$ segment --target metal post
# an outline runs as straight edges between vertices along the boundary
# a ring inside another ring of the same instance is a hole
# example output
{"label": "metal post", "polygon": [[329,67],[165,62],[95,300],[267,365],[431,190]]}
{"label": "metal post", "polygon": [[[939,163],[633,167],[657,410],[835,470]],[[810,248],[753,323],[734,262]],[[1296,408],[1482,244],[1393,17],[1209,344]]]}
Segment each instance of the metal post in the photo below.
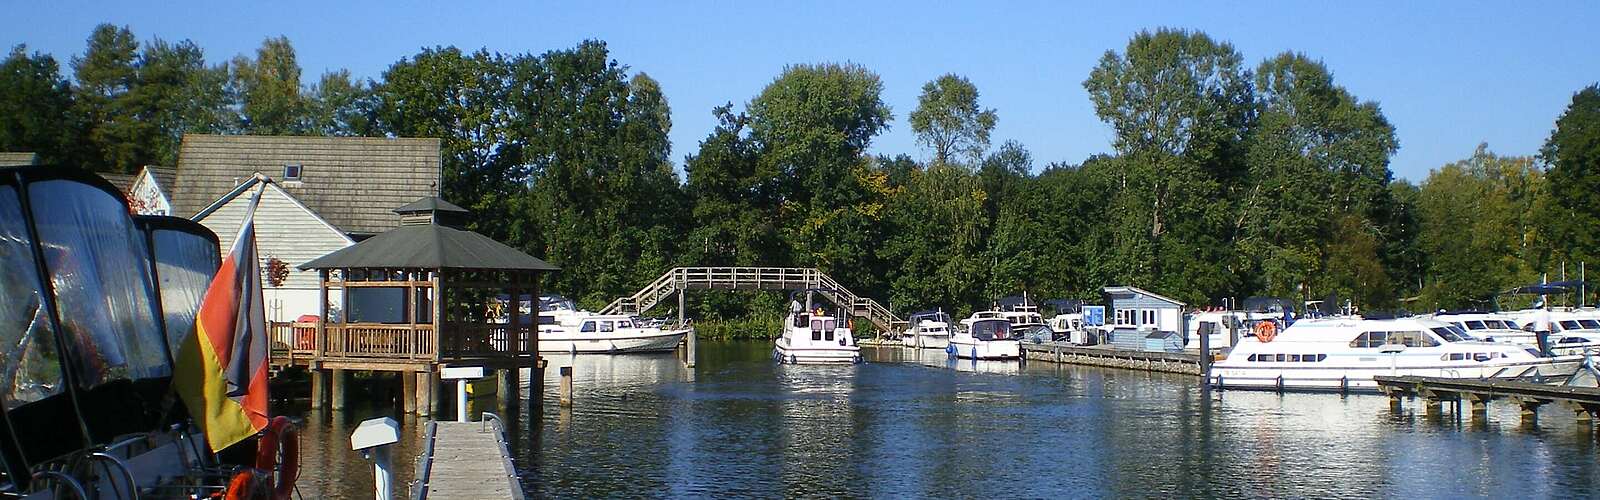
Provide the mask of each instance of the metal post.
{"label": "metal post", "polygon": [[559,404],[563,407],[568,407],[572,406],[573,389],[572,380],[572,366],[562,366],[560,369],[560,399]]}
{"label": "metal post", "polygon": [[468,400],[467,387],[468,381],[465,379],[457,379],[456,383],[457,389],[457,422],[464,423],[470,422],[468,415]]}
{"label": "metal post", "polygon": [[389,446],[380,446],[373,449],[375,500],[391,500],[393,477],[390,459]]}

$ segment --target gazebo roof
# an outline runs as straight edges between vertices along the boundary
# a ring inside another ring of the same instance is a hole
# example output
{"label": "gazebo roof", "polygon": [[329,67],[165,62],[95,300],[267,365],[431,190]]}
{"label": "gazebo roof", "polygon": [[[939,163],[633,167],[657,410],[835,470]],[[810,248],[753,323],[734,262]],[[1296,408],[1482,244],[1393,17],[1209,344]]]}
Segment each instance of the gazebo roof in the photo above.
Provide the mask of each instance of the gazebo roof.
{"label": "gazebo roof", "polygon": [[393,210],[396,213],[404,214],[408,213],[429,212],[443,212],[468,213],[468,210],[437,197],[427,196]]}
{"label": "gazebo roof", "polygon": [[542,260],[477,233],[433,224],[398,227],[300,265],[298,269],[383,268],[464,269],[555,271],[560,269]]}

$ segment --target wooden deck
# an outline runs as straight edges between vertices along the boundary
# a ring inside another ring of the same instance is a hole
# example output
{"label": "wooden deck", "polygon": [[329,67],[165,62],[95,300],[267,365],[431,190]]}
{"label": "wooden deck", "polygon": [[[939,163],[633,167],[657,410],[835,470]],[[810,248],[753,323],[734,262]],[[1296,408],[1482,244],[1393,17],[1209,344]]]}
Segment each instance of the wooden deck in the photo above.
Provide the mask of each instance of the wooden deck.
{"label": "wooden deck", "polygon": [[1079,346],[1061,342],[1050,342],[1037,344],[1022,342],[1023,356],[1029,360],[1118,368],[1146,371],[1197,375],[1201,374],[1200,355],[1196,352],[1167,352],[1126,350],[1114,348],[1108,345],[1096,346]]}
{"label": "wooden deck", "polygon": [[[320,369],[347,369],[393,371],[425,371],[440,363],[467,362],[474,364],[520,366],[525,360],[528,349],[529,328],[524,326],[513,332],[504,325],[446,323],[446,334],[442,337],[432,324],[330,324],[320,330],[314,322],[305,323],[276,322],[269,325],[271,363],[278,366],[303,366]],[[517,345],[512,346],[511,333],[517,334]]]}
{"label": "wooden deck", "polygon": [[467,423],[436,421],[429,424],[427,442],[418,472],[419,478],[415,499],[523,499],[524,495],[504,439],[504,431],[496,420],[491,422],[473,422]]}
{"label": "wooden deck", "polygon": [[1391,397],[1391,406],[1398,410],[1402,397],[1423,398],[1425,411],[1430,414],[1438,414],[1444,401],[1453,403],[1458,407],[1463,402],[1469,403],[1471,412],[1476,415],[1485,413],[1489,402],[1499,399],[1510,401],[1521,407],[1523,418],[1530,421],[1536,418],[1538,409],[1553,403],[1569,410],[1581,421],[1591,421],[1600,415],[1600,387],[1567,386],[1516,380],[1470,379],[1412,376],[1376,376],[1380,391]]}

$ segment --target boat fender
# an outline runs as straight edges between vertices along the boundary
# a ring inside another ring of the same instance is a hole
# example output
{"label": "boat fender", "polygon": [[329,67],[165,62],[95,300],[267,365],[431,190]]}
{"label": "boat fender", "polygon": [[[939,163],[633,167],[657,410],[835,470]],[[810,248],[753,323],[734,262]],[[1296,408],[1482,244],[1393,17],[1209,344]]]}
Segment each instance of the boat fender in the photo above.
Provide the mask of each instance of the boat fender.
{"label": "boat fender", "polygon": [[789,360],[788,360],[790,364],[798,364],[797,361],[797,356],[793,354],[789,354]]}
{"label": "boat fender", "polygon": [[286,416],[277,416],[270,422],[261,437],[258,446],[256,462],[256,468],[265,471],[276,472],[277,482],[273,485],[271,497],[275,500],[287,500],[292,497],[299,472],[299,448],[298,431]]}

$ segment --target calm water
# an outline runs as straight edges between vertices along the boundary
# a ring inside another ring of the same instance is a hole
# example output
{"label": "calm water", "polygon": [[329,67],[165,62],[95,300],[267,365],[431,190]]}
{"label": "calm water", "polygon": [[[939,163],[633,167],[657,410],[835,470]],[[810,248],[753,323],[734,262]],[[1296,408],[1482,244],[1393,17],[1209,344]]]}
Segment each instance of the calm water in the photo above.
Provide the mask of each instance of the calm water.
{"label": "calm water", "polygon": [[[526,489],[535,497],[745,497],[844,496],[968,498],[985,496],[1024,497],[1272,496],[1277,497],[1594,497],[1600,485],[1597,437],[1557,408],[1547,409],[1538,428],[1525,428],[1510,405],[1491,405],[1490,422],[1427,418],[1409,404],[1402,414],[1391,413],[1386,397],[1200,391],[1193,378],[1039,363],[946,361],[941,353],[916,354],[895,348],[870,352],[871,363],[848,367],[778,366],[770,363],[768,343],[702,344],[698,369],[684,369],[675,354],[618,356],[551,356],[537,451],[530,454],[528,430],[520,430],[519,457]],[[344,487],[321,490],[326,495],[370,495],[371,480],[358,456],[329,447],[323,465],[354,474]],[[556,403],[557,366],[574,365],[575,405],[563,410]],[[351,424],[327,423],[321,431],[348,435]],[[414,444],[397,456],[414,457]],[[327,438],[347,444],[339,434]]]}

